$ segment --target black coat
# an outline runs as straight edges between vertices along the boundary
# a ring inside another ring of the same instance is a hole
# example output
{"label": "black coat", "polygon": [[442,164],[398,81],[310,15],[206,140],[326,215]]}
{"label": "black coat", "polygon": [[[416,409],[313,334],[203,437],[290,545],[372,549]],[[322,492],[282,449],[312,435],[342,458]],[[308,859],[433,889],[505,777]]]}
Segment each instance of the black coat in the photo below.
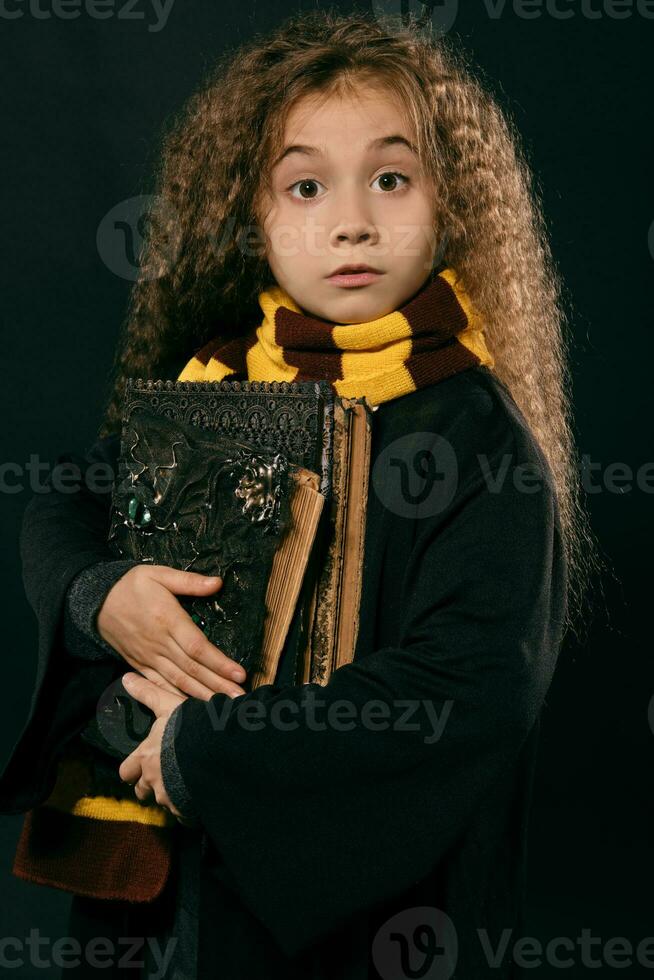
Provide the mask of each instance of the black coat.
{"label": "black coat", "polygon": [[[386,404],[373,414],[373,446],[359,634],[354,661],[336,671],[327,686],[265,685],[235,700],[219,693],[208,702],[186,699],[175,744],[180,769],[204,826],[200,884],[199,978],[361,980],[408,976],[432,954],[453,966],[433,975],[469,980],[518,977],[508,946],[499,969],[488,960],[508,928],[514,943],[522,935],[527,823],[540,716],[564,633],[566,573],[557,500],[545,459],[508,391],[486,367],[476,367]],[[0,782],[0,811],[20,813],[44,800],[52,786],[54,761],[68,737],[79,728],[115,672],[115,663],[73,661],[61,648],[61,616],[66,588],[79,568],[110,557],[105,541],[109,494],[38,495],[28,504],[21,540],[25,587],[40,623],[39,664],[30,715]],[[116,461],[117,436],[96,442],[83,461]],[[439,946],[434,954],[419,952],[432,938]],[[310,695],[319,700],[312,715],[305,706]]]}

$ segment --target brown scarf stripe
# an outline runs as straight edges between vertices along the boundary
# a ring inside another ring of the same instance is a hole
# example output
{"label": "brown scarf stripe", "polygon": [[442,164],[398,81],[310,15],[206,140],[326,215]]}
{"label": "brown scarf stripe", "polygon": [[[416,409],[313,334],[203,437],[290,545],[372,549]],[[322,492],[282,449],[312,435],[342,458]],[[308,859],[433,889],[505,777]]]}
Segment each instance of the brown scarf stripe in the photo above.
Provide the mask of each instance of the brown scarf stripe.
{"label": "brown scarf stripe", "polygon": [[220,350],[220,361],[229,368],[238,372],[243,370],[244,366],[244,337],[240,336],[224,343],[224,345]]}
{"label": "brown scarf stripe", "polygon": [[480,363],[480,358],[462,344],[457,338],[453,337],[448,343],[439,346],[439,359],[435,359],[427,354],[419,355],[412,354],[405,362],[405,366],[411,377],[416,389],[438,382],[460,371]]}
{"label": "brown scarf stripe", "polygon": [[468,320],[450,284],[441,277],[437,277],[428,291],[422,290],[402,309],[402,313],[408,321],[414,337],[424,334],[429,334],[442,341],[449,339],[460,332],[468,326]]}
{"label": "brown scarf stripe", "polygon": [[212,339],[199,349],[194,356],[201,364],[205,365],[208,363],[212,356],[225,342],[224,338],[219,336]]}
{"label": "brown scarf stripe", "polygon": [[433,353],[441,350],[456,339],[454,336],[445,339],[432,335],[425,335],[411,338],[411,347],[410,356]]}
{"label": "brown scarf stripe", "polygon": [[299,347],[309,351],[316,351],[320,352],[331,348],[338,350],[333,338],[333,323],[310,316],[299,314],[281,305],[275,312],[275,342],[289,352]]}
{"label": "brown scarf stripe", "polygon": [[337,350],[333,352],[321,353],[292,350],[284,350],[284,361],[290,366],[299,368],[296,380],[313,380],[321,378],[332,382],[343,379],[342,352]]}
{"label": "brown scarf stripe", "polygon": [[172,860],[171,829],[121,820],[103,820],[84,817],[58,810],[45,804],[26,812],[11,872],[21,879],[99,899],[149,902],[160,894],[168,878]]}

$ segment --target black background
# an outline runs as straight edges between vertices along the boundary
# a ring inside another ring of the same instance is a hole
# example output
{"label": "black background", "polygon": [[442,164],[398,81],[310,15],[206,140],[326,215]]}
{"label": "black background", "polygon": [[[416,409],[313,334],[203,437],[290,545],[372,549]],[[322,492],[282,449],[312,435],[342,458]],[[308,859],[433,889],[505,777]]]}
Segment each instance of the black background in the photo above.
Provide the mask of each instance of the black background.
{"label": "black background", "polygon": [[[652,459],[652,274],[654,267],[654,185],[645,179],[652,166],[652,48],[654,25],[634,4],[617,18],[609,0],[558,0],[557,10],[574,14],[565,19],[543,5],[539,16],[524,17],[512,4],[461,0],[451,32],[460,38],[516,120],[540,184],[554,253],[574,307],[572,367],[578,451],[599,465],[588,504],[608,569],[590,638],[581,646],[570,640],[563,649],[544,715],[529,846],[528,933],[544,942],[563,935],[575,942],[585,927],[604,942],[621,935],[635,944],[654,932],[652,917],[652,733],[647,714],[652,692],[652,492],[636,486],[635,471]],[[33,454],[51,463],[59,452],[86,447],[93,441],[117,335],[131,283],[108,269],[96,246],[96,232],[104,215],[120,202],[146,192],[162,120],[185,100],[217,53],[311,3],[245,1],[222,8],[205,0],[176,0],[162,31],[150,30],[157,18],[143,0],[133,7],[133,19],[117,16],[125,0],[117,0],[111,17],[100,21],[82,12],[76,19],[41,18],[25,4],[7,2],[5,11],[22,10],[21,17],[0,16],[4,137],[2,304],[3,460],[25,465]],[[21,514],[32,492],[26,476],[17,492],[2,494],[4,645],[2,759],[7,758],[26,718],[36,662],[36,624],[23,592],[17,554]],[[0,819],[3,898],[0,935],[24,941],[32,927],[51,938],[64,935],[69,895],[16,880],[9,870],[23,817]],[[617,461],[633,468],[632,486],[620,492],[601,489],[606,468]],[[56,976],[56,972],[27,966],[10,972],[16,978]],[[533,971],[537,977],[561,976],[561,970],[547,964]],[[585,973],[579,954],[573,954],[575,966],[562,972],[569,977]]]}

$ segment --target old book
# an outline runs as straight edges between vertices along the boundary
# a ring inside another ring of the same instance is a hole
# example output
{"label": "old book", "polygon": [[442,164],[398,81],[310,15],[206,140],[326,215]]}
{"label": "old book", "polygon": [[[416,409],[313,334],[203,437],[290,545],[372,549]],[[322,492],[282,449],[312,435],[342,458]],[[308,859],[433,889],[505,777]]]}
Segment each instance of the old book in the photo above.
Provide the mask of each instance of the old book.
{"label": "old book", "polygon": [[257,684],[274,675],[295,605],[324,502],[319,474],[288,461],[281,452],[257,448],[225,435],[142,408],[135,408],[123,424],[119,473],[112,496],[109,544],[117,556],[223,577],[222,589],[208,597],[179,595],[178,600],[209,640],[240,664]]}
{"label": "old book", "polygon": [[334,404],[331,470],[330,519],[327,552],[314,589],[310,616],[311,633],[305,658],[304,680],[322,684],[326,683],[335,669],[353,659],[358,633],[360,599],[361,595],[372,429],[370,408],[364,400],[337,398]]}
{"label": "old book", "polygon": [[[123,418],[124,433],[132,414],[145,409],[214,432],[216,438],[235,438],[260,453],[278,452],[288,461],[296,489],[291,496],[292,526],[278,544],[267,584],[262,658],[250,681],[253,687],[274,680],[285,643],[290,646],[289,628],[294,621],[292,648],[285,651],[296,665],[295,680],[326,683],[334,669],[352,659],[358,633],[358,614],[361,591],[373,412],[364,398],[344,398],[335,394],[329,382],[250,382],[243,380],[224,380],[220,382],[182,382],[127,379]],[[121,457],[128,452],[127,438],[122,440]],[[300,590],[303,595],[302,608],[297,608]]]}

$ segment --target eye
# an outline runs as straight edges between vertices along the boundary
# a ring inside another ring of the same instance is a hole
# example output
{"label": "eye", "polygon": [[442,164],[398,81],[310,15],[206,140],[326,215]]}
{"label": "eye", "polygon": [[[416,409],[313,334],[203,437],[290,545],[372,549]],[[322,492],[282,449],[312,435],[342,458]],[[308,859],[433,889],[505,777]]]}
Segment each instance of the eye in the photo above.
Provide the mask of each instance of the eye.
{"label": "eye", "polygon": [[[290,193],[294,187],[302,188],[306,189],[308,185],[315,185],[320,183],[314,179],[303,179],[292,184],[288,189]],[[307,200],[311,200],[315,198],[315,195],[305,196],[300,194],[300,199]],[[297,195],[291,193],[291,196],[298,199]]]}
{"label": "eye", "polygon": [[[391,178],[394,180],[397,178],[401,178],[405,183],[399,186],[406,186],[410,179],[400,172],[392,171],[390,172],[385,172],[375,179],[375,181],[379,180],[383,180],[387,178]],[[385,192],[393,192],[399,189],[395,186],[386,186],[382,188]]]}

